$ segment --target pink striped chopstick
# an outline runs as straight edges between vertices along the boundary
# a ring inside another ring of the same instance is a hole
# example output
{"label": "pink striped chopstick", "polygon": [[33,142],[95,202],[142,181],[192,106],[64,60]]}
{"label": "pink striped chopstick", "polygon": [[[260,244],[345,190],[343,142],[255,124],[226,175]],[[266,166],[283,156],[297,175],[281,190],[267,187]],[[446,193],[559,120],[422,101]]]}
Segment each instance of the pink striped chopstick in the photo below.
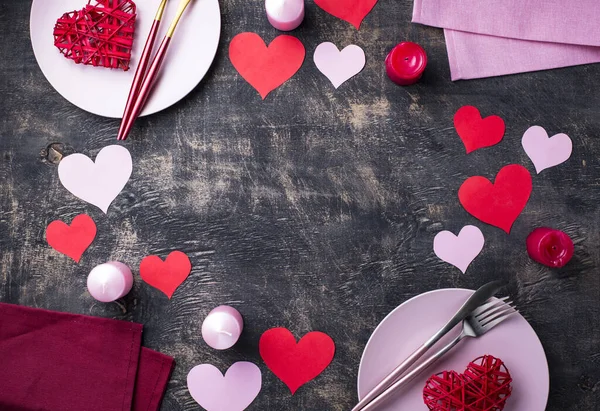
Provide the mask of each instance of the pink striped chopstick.
{"label": "pink striped chopstick", "polygon": [[183,13],[192,0],[181,0],[176,15],[159,47],[159,48],[148,70],[138,86],[137,94],[134,98],[132,103],[127,104],[132,106],[127,116],[124,115],[117,139],[122,141],[126,139],[135,121],[141,112],[148,98],[165,57],[176,27]]}

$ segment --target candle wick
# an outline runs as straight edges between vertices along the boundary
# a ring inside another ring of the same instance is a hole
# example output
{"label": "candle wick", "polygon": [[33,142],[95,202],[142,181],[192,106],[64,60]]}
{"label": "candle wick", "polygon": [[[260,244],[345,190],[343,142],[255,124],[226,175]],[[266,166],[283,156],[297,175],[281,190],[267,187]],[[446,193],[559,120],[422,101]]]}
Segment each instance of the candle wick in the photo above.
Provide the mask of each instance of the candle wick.
{"label": "candle wick", "polygon": [[220,334],[224,334],[230,337],[232,337],[232,333],[229,332],[221,329],[217,331]]}

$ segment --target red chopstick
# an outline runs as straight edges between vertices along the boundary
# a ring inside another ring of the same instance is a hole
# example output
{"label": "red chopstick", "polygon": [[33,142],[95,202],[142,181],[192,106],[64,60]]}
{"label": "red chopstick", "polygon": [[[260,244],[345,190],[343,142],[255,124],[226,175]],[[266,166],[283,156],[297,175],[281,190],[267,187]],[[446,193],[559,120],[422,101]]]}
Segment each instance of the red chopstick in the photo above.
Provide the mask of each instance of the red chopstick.
{"label": "red chopstick", "polygon": [[176,27],[183,13],[192,0],[181,0],[176,15],[159,47],[159,48],[148,70],[142,80],[138,80],[139,85],[132,103],[128,102],[127,106],[131,105],[129,113],[124,114],[117,139],[122,140],[126,139],[135,121],[141,112],[148,98],[165,57]]}
{"label": "red chopstick", "polygon": [[160,4],[147,39],[137,68],[134,77],[125,108],[121,124],[119,128],[117,139],[121,140],[125,139],[124,134],[125,127],[133,109],[148,65],[162,18],[165,8],[167,0],[162,0]]}

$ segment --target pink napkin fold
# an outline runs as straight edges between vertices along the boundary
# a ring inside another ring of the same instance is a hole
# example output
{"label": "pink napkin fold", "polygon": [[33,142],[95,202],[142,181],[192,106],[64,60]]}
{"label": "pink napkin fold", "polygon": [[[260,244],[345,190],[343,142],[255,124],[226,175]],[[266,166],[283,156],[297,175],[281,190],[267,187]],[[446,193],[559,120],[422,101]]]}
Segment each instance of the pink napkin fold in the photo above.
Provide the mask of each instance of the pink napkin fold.
{"label": "pink napkin fold", "polygon": [[577,45],[523,40],[476,34],[446,29],[444,30],[452,80],[480,78],[542,70],[600,62],[600,47],[582,46]]}
{"label": "pink napkin fold", "polygon": [[600,29],[596,22],[600,16],[600,2],[596,0],[507,0],[496,2],[483,2],[479,0],[414,0],[413,22],[444,28],[447,45],[452,80],[486,77],[600,62]]}

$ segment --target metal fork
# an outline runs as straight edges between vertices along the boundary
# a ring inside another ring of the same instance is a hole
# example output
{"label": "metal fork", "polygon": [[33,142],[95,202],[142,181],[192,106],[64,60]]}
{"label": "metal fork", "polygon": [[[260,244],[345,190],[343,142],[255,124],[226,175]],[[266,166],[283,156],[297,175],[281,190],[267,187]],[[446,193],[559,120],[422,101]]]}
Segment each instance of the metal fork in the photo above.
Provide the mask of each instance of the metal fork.
{"label": "metal fork", "polygon": [[508,318],[513,314],[518,312],[512,301],[508,301],[509,296],[498,299],[494,299],[476,308],[462,323],[462,332],[453,340],[444,347],[421,364],[395,382],[378,396],[360,410],[363,411],[373,411],[394,393],[407,384],[454,347],[465,338],[469,337],[476,338],[481,336]]}

